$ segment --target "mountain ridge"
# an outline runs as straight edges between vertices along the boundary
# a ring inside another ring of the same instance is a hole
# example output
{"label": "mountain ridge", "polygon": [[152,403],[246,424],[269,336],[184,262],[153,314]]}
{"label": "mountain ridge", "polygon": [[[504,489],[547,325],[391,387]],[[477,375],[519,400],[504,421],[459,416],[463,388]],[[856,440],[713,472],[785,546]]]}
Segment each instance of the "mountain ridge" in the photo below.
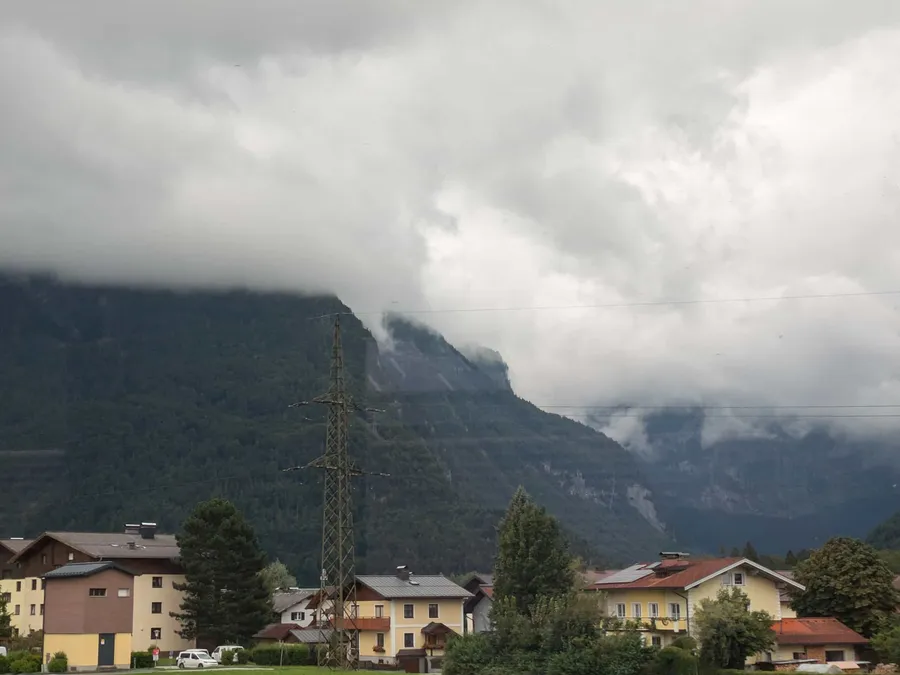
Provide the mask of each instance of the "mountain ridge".
{"label": "mountain ridge", "polygon": [[[320,478],[304,471],[285,473],[282,468],[303,465],[322,452],[325,412],[314,407],[288,408],[328,389],[332,325],[320,316],[341,313],[348,386],[361,404],[386,411],[357,416],[351,431],[351,452],[363,469],[392,474],[389,478],[364,476],[357,485],[358,551],[362,570],[385,571],[400,563],[435,572],[463,572],[491,566],[496,524],[514,488],[521,484],[561,520],[585,555],[620,562],[655,553],[669,538],[643,516],[628,493],[647,491],[635,459],[612,440],[578,422],[542,411],[514,395],[501,357],[476,349],[458,350],[435,332],[393,315],[384,319],[392,344],[381,346],[337,298],[242,291],[197,292],[67,284],[44,278],[0,278],[0,311],[7,319],[0,331],[0,453],[15,454],[19,469],[0,503],[0,527],[7,536],[30,535],[42,529],[118,529],[125,521],[151,516],[172,531],[196,500],[214,495],[232,498],[256,526],[264,545],[310,583],[315,581],[321,514]],[[41,472],[38,454],[55,447],[54,464]]]}

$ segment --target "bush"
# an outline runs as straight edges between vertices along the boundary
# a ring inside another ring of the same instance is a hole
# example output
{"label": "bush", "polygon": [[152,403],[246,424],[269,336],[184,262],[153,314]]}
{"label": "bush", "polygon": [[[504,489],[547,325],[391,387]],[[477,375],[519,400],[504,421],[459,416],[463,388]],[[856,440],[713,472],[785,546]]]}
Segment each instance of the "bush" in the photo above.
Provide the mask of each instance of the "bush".
{"label": "bush", "polygon": [[220,659],[219,661],[222,666],[230,666],[234,664],[235,660],[234,658],[235,654],[234,650],[222,650],[220,653]]}
{"label": "bush", "polygon": [[146,651],[140,651],[136,652],[132,652],[131,656],[132,668],[154,668],[155,663],[152,656],[153,655]]}
{"label": "bush", "polygon": [[249,650],[243,649],[245,650],[237,650],[237,662],[241,665],[245,665],[249,663],[250,659],[250,654]]}
{"label": "bush", "polygon": [[310,664],[310,649],[305,645],[262,645],[251,650],[250,656],[250,660],[257,665],[272,666],[277,666],[281,664],[287,666],[306,665]]}
{"label": "bush", "polygon": [[5,675],[10,672],[10,667],[9,660],[6,656],[0,655],[0,675]]}
{"label": "bush", "polygon": [[68,664],[66,659],[60,659],[52,658],[48,664],[48,671],[52,673],[63,673],[67,672],[68,668]]}
{"label": "bush", "polygon": [[698,671],[698,660],[691,652],[678,648],[673,645],[660,650],[652,662],[650,671],[659,675],[697,675]]}
{"label": "bush", "polygon": [[695,651],[698,645],[697,641],[692,636],[684,635],[675,639],[670,646],[691,652]]}
{"label": "bush", "polygon": [[40,657],[29,654],[18,658],[15,660],[10,659],[9,669],[11,673],[16,675],[24,673],[36,673],[41,671],[41,662]]}

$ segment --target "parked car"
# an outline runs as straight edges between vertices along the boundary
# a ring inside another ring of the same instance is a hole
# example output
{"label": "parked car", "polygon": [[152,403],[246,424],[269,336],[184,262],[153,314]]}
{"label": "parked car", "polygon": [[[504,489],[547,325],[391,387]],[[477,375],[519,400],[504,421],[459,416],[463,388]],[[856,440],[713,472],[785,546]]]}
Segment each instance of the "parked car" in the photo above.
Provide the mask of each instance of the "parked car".
{"label": "parked car", "polygon": [[192,649],[180,652],[176,660],[176,665],[180,668],[194,668],[215,667],[219,665],[215,659],[213,659],[207,650]]}
{"label": "parked car", "polygon": [[215,648],[211,655],[216,662],[221,663],[222,651],[234,651],[233,659],[234,663],[238,663],[238,657],[237,652],[243,650],[243,647],[238,645],[220,645]]}

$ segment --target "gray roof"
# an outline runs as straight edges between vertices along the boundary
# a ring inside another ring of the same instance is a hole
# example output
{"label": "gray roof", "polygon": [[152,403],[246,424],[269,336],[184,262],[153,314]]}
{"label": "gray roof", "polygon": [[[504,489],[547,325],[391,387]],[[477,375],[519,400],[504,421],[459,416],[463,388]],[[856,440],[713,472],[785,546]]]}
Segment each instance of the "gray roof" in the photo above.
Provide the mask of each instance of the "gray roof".
{"label": "gray roof", "polygon": [[315,594],[320,589],[293,589],[289,591],[282,591],[276,592],[273,596],[273,608],[276,613],[281,613]]}
{"label": "gray roof", "polygon": [[[47,532],[31,543],[35,543],[45,536],[50,537],[72,548],[92,557],[108,559],[177,559],[180,554],[175,535],[157,534],[151,539],[144,539],[140,535],[120,533]],[[30,546],[23,548],[19,556]]]}
{"label": "gray roof", "polygon": [[29,539],[0,539],[0,544],[14,553],[18,553],[33,541]]}
{"label": "gray roof", "polygon": [[329,639],[331,638],[332,629],[308,628],[304,629],[296,629],[289,631],[300,643],[313,644],[317,644]]}
{"label": "gray roof", "polygon": [[76,563],[70,563],[49,572],[44,575],[44,579],[56,579],[86,577],[101,572],[112,569],[120,571],[133,576],[133,573],[127,571],[112,561],[98,561],[100,562]]}
{"label": "gray roof", "polygon": [[409,582],[392,575],[364,575],[357,577],[357,580],[386,598],[463,598],[472,597],[471,593],[452,581],[441,575],[412,575]]}

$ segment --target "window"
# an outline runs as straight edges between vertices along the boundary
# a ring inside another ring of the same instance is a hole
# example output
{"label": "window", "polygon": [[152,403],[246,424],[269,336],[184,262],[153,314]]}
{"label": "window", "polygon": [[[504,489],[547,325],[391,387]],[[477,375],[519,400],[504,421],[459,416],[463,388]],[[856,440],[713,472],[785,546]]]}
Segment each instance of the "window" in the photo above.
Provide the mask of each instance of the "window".
{"label": "window", "polygon": [[384,606],[382,605],[375,605],[375,617],[378,618],[383,618]]}
{"label": "window", "polygon": [[44,604],[40,604],[40,615],[43,616],[44,614]]}
{"label": "window", "polygon": [[153,602],[151,605],[151,613],[156,614],[161,614],[162,612],[162,603],[160,602]]}
{"label": "window", "polygon": [[17,616],[21,614],[21,610],[20,605],[16,604],[14,608],[14,615],[18,615]]}
{"label": "window", "polygon": [[632,603],[632,618],[636,619],[640,619],[642,614],[642,607],[641,603]]}
{"label": "window", "polygon": [[796,652],[794,652],[792,656],[793,660],[805,660],[807,657],[806,653]]}
{"label": "window", "polygon": [[825,661],[828,662],[840,661],[844,661],[844,650],[825,650]]}
{"label": "window", "polygon": [[68,559],[68,561],[74,561],[74,554],[73,552],[69,552],[67,557]]}
{"label": "window", "polygon": [[31,604],[30,607],[30,614],[31,616],[35,616],[36,614],[36,606],[35,604]]}
{"label": "window", "polygon": [[653,647],[661,648],[662,644],[662,641],[661,636],[652,636],[651,641]]}
{"label": "window", "polygon": [[161,628],[157,627],[151,628],[150,635],[150,639],[156,641],[161,640]]}
{"label": "window", "polygon": [[47,556],[46,554],[42,554],[41,557],[41,563],[45,565],[46,563],[47,565]]}
{"label": "window", "polygon": [[106,597],[106,588],[89,588],[89,597]]}
{"label": "window", "polygon": [[384,633],[377,633],[376,636],[376,647],[383,649],[384,647]]}
{"label": "window", "polygon": [[669,612],[670,618],[677,621],[680,620],[680,605],[677,603],[669,603]]}
{"label": "window", "polygon": [[659,604],[654,602],[652,603],[648,603],[648,616],[651,618],[659,618]]}
{"label": "window", "polygon": [[17,581],[16,584],[16,592],[21,592],[22,588],[22,584],[21,581]]}
{"label": "window", "polygon": [[123,598],[131,597],[130,596],[130,589],[128,588],[122,588],[118,589],[118,597]]}
{"label": "window", "polygon": [[162,588],[163,584],[163,578],[160,576],[155,576],[153,577],[152,578],[152,588]]}
{"label": "window", "polygon": [[411,649],[415,647],[415,637],[414,633],[404,633],[404,648]]}
{"label": "window", "polygon": [[32,579],[31,584],[31,590],[37,590],[37,579]]}
{"label": "window", "polygon": [[404,618],[409,619],[414,618],[414,604],[404,604]]}
{"label": "window", "polygon": [[358,616],[358,604],[355,603],[351,605],[351,618],[357,618]]}
{"label": "window", "polygon": [[299,612],[292,612],[291,615],[291,621],[304,621],[305,619],[305,612],[301,611]]}
{"label": "window", "polygon": [[429,616],[432,619],[439,618],[439,611],[437,603],[431,603],[428,608]]}
{"label": "window", "polygon": [[625,603],[618,603],[616,606],[616,616],[619,618],[626,618],[626,607]]}
{"label": "window", "polygon": [[733,575],[733,584],[736,586],[744,586],[744,574],[741,572],[735,572]]}
{"label": "window", "polygon": [[46,583],[45,579],[41,579],[41,590],[45,590],[46,584]]}

